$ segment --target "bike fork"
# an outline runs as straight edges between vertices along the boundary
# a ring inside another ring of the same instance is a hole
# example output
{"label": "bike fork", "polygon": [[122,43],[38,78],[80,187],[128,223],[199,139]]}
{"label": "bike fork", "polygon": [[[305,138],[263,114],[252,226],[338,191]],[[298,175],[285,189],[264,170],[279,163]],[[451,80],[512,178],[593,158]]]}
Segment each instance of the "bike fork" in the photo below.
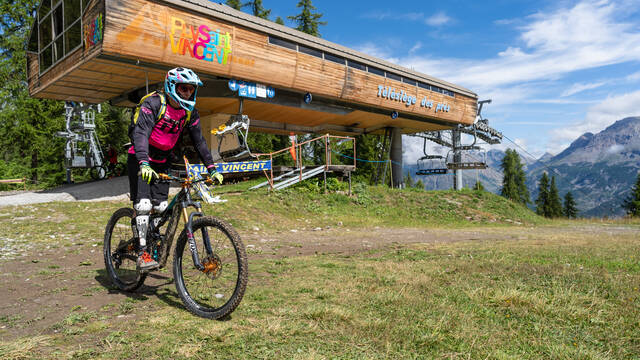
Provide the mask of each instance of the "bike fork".
{"label": "bike fork", "polygon": [[[193,233],[192,224],[193,218],[196,216],[204,216],[202,212],[198,211],[187,214],[186,208],[183,207],[183,215],[186,223],[185,227],[190,250],[191,252],[194,265],[198,270],[203,271],[205,268],[200,261],[195,240]],[[207,255],[211,256],[213,253],[210,242],[207,229],[202,227],[203,241],[204,245]]]}

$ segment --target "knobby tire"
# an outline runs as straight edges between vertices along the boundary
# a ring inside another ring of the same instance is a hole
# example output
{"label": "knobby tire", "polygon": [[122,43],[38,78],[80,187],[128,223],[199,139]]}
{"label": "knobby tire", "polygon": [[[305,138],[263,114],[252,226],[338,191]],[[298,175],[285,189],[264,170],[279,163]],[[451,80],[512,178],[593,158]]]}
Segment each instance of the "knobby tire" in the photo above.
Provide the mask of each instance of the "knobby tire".
{"label": "knobby tire", "polygon": [[176,245],[173,268],[176,287],[178,293],[185,307],[194,314],[208,319],[220,319],[232,313],[240,303],[244,294],[248,279],[248,268],[246,251],[238,234],[232,226],[223,220],[208,216],[193,220],[192,228],[201,262],[206,262],[207,256],[202,240],[203,228],[207,229],[214,254],[215,263],[220,265],[218,275],[207,274],[196,269],[193,263],[186,233],[186,229],[182,231]]}
{"label": "knobby tire", "polygon": [[[111,217],[105,229],[103,248],[105,266],[108,274],[115,286],[124,291],[134,291],[140,287],[146,279],[147,273],[138,272],[136,269],[136,261],[137,257],[135,239],[131,226],[134,214],[134,210],[130,208],[119,208]],[[119,247],[123,247],[123,251],[119,251],[118,254],[122,262],[121,266],[117,266],[114,254]],[[124,245],[133,244],[132,248]]]}

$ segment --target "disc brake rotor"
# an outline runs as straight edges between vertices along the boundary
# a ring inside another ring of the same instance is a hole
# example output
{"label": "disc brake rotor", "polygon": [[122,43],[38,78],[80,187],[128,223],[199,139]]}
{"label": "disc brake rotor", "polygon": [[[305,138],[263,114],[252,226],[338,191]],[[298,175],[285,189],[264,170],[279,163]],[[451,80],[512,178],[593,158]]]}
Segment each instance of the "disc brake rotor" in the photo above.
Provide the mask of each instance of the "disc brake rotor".
{"label": "disc brake rotor", "polygon": [[202,270],[206,275],[212,279],[215,279],[221,275],[222,265],[221,261],[217,255],[213,255],[206,258],[203,263],[204,269]]}

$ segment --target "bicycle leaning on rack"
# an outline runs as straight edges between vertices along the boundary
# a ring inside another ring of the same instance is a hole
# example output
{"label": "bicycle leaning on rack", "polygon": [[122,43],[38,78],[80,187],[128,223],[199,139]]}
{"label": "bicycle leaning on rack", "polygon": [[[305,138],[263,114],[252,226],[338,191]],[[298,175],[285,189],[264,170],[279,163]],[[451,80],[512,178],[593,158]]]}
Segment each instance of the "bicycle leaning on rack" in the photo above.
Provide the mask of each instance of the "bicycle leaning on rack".
{"label": "bicycle leaning on rack", "polygon": [[[193,313],[204,318],[219,319],[233,312],[241,301],[245,291],[248,277],[248,268],[246,251],[238,234],[230,224],[216,217],[203,215],[200,203],[192,200],[191,189],[200,182],[211,184],[211,178],[204,179],[197,177],[184,179],[166,174],[159,174],[159,181],[177,181],[181,183],[181,190],[174,196],[169,205],[163,213],[150,215],[147,238],[147,249],[162,269],[165,266],[169,255],[179,221],[182,216],[185,225],[178,238],[175,248],[173,262],[173,274],[177,291],[186,308]],[[120,208],[113,213],[105,229],[104,246],[104,256],[106,269],[113,283],[122,291],[136,291],[144,282],[149,272],[135,270],[139,244],[138,243],[134,208]],[[195,211],[188,213],[187,207],[194,207]]]}

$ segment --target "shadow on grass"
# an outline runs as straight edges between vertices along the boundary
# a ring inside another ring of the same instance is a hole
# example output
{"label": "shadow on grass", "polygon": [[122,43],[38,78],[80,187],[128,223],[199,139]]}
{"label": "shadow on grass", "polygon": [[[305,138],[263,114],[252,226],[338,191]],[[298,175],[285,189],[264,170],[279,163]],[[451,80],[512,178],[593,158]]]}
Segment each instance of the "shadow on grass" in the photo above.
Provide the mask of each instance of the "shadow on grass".
{"label": "shadow on grass", "polygon": [[146,282],[148,283],[149,278],[157,280],[162,282],[152,285],[144,284],[136,290],[131,292],[120,290],[114,285],[105,268],[97,271],[98,275],[95,278],[96,281],[108,290],[109,294],[113,294],[117,293],[122,294],[132,299],[140,301],[144,300],[148,300],[150,296],[155,296],[168,305],[181,310],[187,311],[179,298],[177,293],[173,287],[168,287],[166,286],[173,283],[173,278],[162,274],[153,272],[148,274]]}

